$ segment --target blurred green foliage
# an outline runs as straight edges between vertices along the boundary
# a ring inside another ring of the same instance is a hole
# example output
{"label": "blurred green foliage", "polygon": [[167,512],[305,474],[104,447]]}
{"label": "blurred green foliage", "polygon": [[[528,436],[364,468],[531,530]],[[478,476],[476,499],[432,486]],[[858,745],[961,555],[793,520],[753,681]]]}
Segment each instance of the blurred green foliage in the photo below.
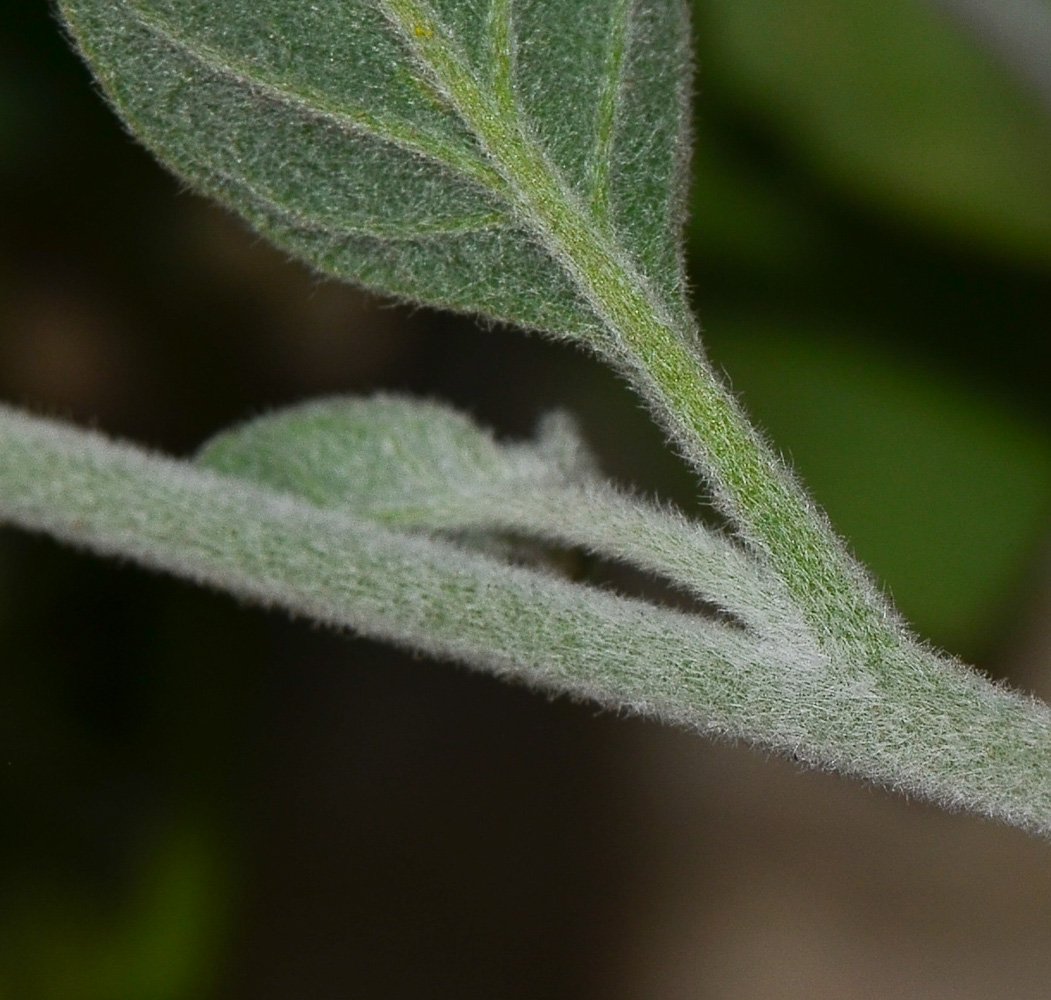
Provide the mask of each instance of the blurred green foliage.
{"label": "blurred green foliage", "polygon": [[[707,344],[755,414],[922,633],[989,666],[1020,613],[1047,529],[1051,452],[1046,336],[1051,324],[1051,124],[988,56],[919,2],[696,0],[699,90],[690,263]],[[288,920],[311,928],[310,906],[290,883],[261,910],[246,918],[244,901],[259,891],[261,857],[288,833],[281,825],[297,793],[290,778],[268,785],[268,757],[298,752],[279,722],[291,692],[315,682],[302,662],[334,655],[353,662],[378,655],[359,643],[329,644],[176,584],[83,559],[40,540],[0,536],[0,642],[5,692],[0,704],[0,999],[83,1000],[258,995],[273,968],[305,983],[314,955]],[[692,506],[694,487],[615,380],[588,361],[537,341],[440,317],[377,307],[355,293],[316,283],[171,182],[122,134],[61,39],[44,0],[21,0],[0,10],[0,391],[4,399],[77,419],[179,453],[228,423],[305,396],[383,388],[447,398],[508,433],[524,434],[547,405],[574,408],[612,472]],[[365,821],[360,810],[340,819],[334,805],[358,793],[382,812],[417,765],[392,764],[419,741],[422,713],[404,712],[427,672],[386,666],[357,722],[355,757],[294,830],[338,824],[318,865],[352,865],[340,900],[349,926],[318,995],[406,996],[413,928],[447,963],[430,978],[431,996],[490,996],[518,955],[549,955],[550,963],[520,960],[521,995],[588,996],[588,979],[565,971],[589,949],[551,943],[591,925],[543,917],[599,898],[613,870],[576,865],[577,881],[533,871],[508,912],[481,893],[493,952],[485,962],[455,942],[475,926],[455,898],[429,897],[430,915],[414,915],[413,896],[436,866],[459,872],[452,847],[436,861],[429,840],[464,802],[427,799],[426,813],[393,814],[355,861],[343,842]],[[580,749],[594,724],[588,711],[559,713],[537,699],[534,721],[481,728],[457,767],[511,753],[508,731]],[[537,807],[521,846],[570,854],[575,829]],[[440,675],[479,716],[505,719],[504,694]],[[519,779],[549,785],[574,754],[560,752]],[[471,824],[502,826],[484,789]],[[359,928],[388,927],[382,940]]]}
{"label": "blurred green foliage", "polygon": [[717,76],[723,87],[765,120],[771,131],[842,195],[913,219],[949,238],[1045,266],[1051,263],[1051,127],[1036,102],[1020,91],[991,57],[976,49],[971,40],[926,4],[912,0],[885,0],[879,4],[808,0],[787,4],[771,0],[700,0],[698,28],[710,58],[702,60],[702,70]]}
{"label": "blurred green foliage", "polygon": [[60,1000],[74,997],[89,1000],[175,1000],[196,995],[211,982],[225,914],[218,903],[228,893],[211,829],[174,822],[157,832],[156,842],[145,844],[152,851],[129,875],[130,883],[122,898],[105,907],[67,881],[56,883],[36,882],[13,894],[0,922],[0,966],[6,996]]}

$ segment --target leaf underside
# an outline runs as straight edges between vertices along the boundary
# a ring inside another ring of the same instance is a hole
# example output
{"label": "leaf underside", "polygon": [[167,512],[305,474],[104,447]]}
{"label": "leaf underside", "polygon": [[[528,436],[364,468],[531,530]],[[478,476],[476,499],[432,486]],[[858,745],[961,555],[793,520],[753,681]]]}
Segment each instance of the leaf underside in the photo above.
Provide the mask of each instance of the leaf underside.
{"label": "leaf underside", "polygon": [[[538,173],[644,278],[670,310],[681,311],[683,281],[679,245],[684,196],[689,46],[681,0],[445,0],[429,5],[412,0],[67,0],[61,4],[72,34],[120,114],[146,146],[186,181],[238,211],[270,239],[322,270],[384,292],[560,335],[593,340],[603,324],[566,272],[522,190],[523,171]],[[530,164],[514,164],[479,133],[479,122],[496,116],[512,131]]]}

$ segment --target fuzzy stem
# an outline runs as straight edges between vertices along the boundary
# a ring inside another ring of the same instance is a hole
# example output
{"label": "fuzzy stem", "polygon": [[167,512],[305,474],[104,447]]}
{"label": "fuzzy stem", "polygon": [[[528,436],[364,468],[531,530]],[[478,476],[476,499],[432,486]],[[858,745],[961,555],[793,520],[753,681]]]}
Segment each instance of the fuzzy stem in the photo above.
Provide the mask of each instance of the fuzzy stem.
{"label": "fuzzy stem", "polygon": [[833,658],[812,650],[809,656],[712,621],[625,599],[467,552],[450,543],[387,530],[381,525],[260,488],[0,406],[0,523],[12,523],[293,611],[561,692],[765,746],[813,765],[859,776],[954,807],[970,809],[1046,835],[1051,834],[1051,709],[906,642],[888,655],[878,676],[860,674],[852,657]]}
{"label": "fuzzy stem", "polygon": [[647,400],[692,465],[711,482],[716,501],[744,538],[769,559],[819,636],[850,647],[868,659],[879,658],[896,644],[895,632],[886,627],[891,617],[862,571],[846,553],[825,520],[751,426],[731,396],[702,357],[692,328],[684,329],[565,181],[535,140],[531,131],[475,77],[424,0],[384,0],[389,18],[496,164],[515,194],[520,214],[563,266],[606,327],[607,336],[591,346],[622,370]]}

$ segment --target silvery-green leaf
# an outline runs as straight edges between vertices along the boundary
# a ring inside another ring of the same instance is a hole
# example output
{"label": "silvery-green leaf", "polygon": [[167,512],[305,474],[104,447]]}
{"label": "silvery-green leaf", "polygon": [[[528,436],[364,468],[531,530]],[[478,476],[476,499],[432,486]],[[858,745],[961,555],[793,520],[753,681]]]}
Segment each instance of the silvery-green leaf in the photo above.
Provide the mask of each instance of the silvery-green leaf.
{"label": "silvery-green leaf", "polygon": [[594,460],[566,417],[547,423],[547,432],[537,444],[499,445],[491,434],[446,404],[403,397],[378,395],[371,398],[337,398],[315,401],[256,419],[212,438],[198,456],[199,464],[298,496],[320,506],[349,508],[361,515],[399,523],[411,522],[419,510],[447,507],[451,498],[571,488],[598,481]]}
{"label": "silvery-green leaf", "polygon": [[315,0],[63,0],[61,7],[76,40],[116,108],[137,136],[182,178],[239,211],[266,236],[324,270],[389,293],[565,335],[595,337],[603,325],[564,262],[565,250],[551,216],[570,217],[645,279],[668,311],[682,312],[678,243],[683,201],[688,40],[681,0]]}
{"label": "silvery-green leaf", "polygon": [[660,576],[678,588],[733,614],[740,621],[789,645],[796,636],[804,646],[812,640],[770,570],[719,533],[675,513],[616,490],[598,475],[597,465],[566,414],[547,415],[535,442],[504,444],[462,414],[442,404],[401,397],[381,396],[370,398],[334,398],[279,411],[218,435],[199,453],[198,463],[222,474],[251,480],[255,485],[293,495],[318,506],[374,519],[391,526],[434,532],[511,533],[518,537],[577,547]]}

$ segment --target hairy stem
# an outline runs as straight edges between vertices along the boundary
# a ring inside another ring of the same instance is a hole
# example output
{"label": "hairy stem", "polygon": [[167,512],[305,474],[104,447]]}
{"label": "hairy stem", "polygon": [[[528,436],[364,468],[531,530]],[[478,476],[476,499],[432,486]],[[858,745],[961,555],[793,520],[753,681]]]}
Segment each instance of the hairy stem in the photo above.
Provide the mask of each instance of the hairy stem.
{"label": "hairy stem", "polygon": [[609,337],[594,346],[623,371],[648,400],[692,465],[711,482],[716,501],[747,541],[768,558],[819,634],[873,657],[895,644],[886,613],[860,568],[852,562],[820,514],[748,422],[726,388],[703,359],[693,329],[683,329],[603,227],[563,181],[530,132],[471,72],[430,10],[420,0],[384,0],[388,16],[506,178],[519,203],[520,212],[566,270],[605,325]]}
{"label": "hairy stem", "polygon": [[299,613],[557,691],[674,721],[705,732],[747,739],[820,767],[835,768],[958,808],[966,808],[1051,835],[1051,708],[993,685],[976,674],[906,642],[889,655],[879,676],[859,674],[852,658],[833,658],[814,650],[808,655],[722,624],[614,596],[464,551],[451,543],[395,532],[378,524],[279,494],[0,406],[0,523],[12,523]]}

